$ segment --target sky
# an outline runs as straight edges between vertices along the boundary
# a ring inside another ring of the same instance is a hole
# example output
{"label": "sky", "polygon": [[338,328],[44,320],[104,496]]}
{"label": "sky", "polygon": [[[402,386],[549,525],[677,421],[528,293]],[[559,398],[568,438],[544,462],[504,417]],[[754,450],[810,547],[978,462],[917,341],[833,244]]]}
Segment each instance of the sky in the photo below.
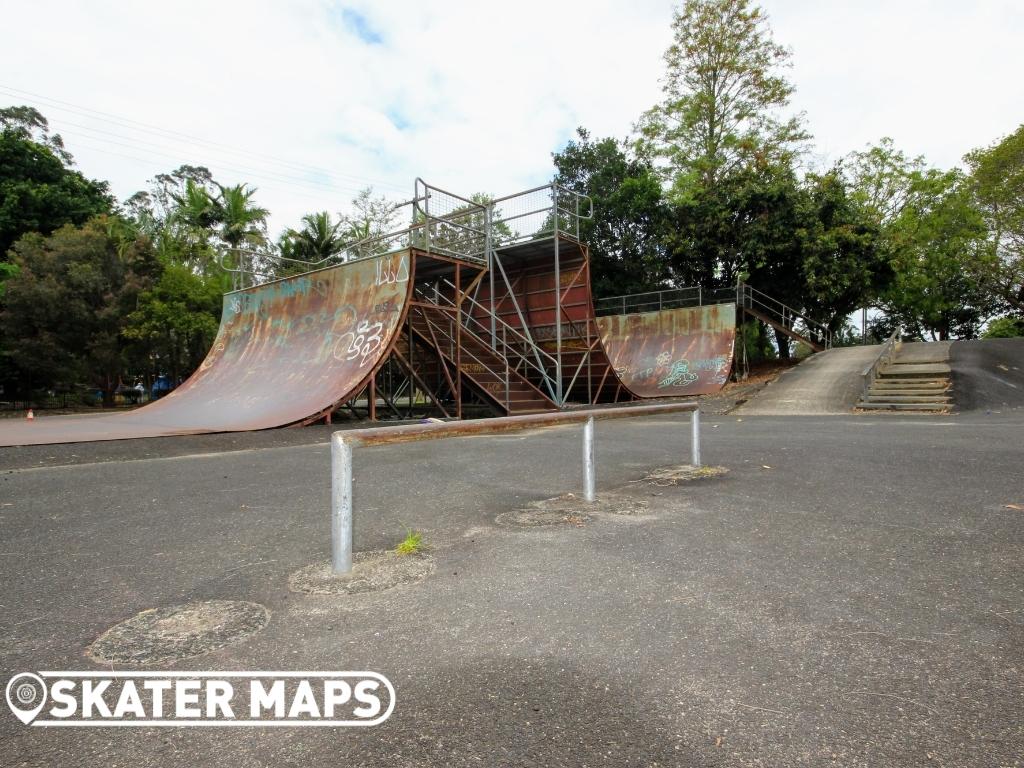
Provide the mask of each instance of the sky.
{"label": "sky", "polygon": [[[358,190],[368,186],[398,202],[412,197],[415,177],[465,196],[478,191],[500,196],[550,181],[553,173],[551,158],[584,125],[594,137],[627,137],[640,114],[659,100],[674,3],[658,0],[490,3],[472,2],[318,2],[314,0],[146,3],[93,0],[89,3],[0,0],[5,33],[0,55],[0,106],[25,103],[39,109],[62,136],[83,174],[108,181],[120,200],[147,186],[150,178],[184,164],[205,165],[225,185],[246,182],[257,188],[256,201],[271,211],[270,232],[275,234],[313,210],[344,211]],[[820,168],[887,135],[903,150],[944,168],[958,164],[966,151],[998,140],[1024,122],[1024,5],[1000,0],[860,0],[763,0],[776,40],[792,50],[793,111],[803,112],[815,142],[807,163]]]}

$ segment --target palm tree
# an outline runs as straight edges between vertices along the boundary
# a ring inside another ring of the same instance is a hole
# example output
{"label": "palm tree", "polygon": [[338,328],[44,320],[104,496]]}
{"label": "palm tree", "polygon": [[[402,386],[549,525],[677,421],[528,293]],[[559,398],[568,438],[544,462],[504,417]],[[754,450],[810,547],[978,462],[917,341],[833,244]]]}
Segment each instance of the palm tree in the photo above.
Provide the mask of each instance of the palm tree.
{"label": "palm tree", "polygon": [[346,240],[344,236],[342,221],[333,221],[331,216],[326,210],[303,216],[302,220],[303,228],[298,231],[291,231],[295,257],[313,263],[325,260],[342,251]]}
{"label": "palm tree", "polygon": [[[226,186],[217,184],[218,193],[212,201],[216,220],[219,225],[219,235],[232,251],[234,266],[241,271],[234,274],[240,275],[245,271],[252,271],[252,259],[243,257],[242,245],[246,244],[257,247],[266,243],[266,221],[269,211],[252,203],[252,198],[257,190],[245,184]],[[232,282],[241,283],[240,279]]]}

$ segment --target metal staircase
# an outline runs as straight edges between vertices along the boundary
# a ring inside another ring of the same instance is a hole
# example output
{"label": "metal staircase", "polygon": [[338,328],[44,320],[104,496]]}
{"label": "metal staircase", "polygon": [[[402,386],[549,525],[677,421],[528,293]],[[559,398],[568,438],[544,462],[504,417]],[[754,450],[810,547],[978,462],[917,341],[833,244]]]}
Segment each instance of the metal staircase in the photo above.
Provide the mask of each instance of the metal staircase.
{"label": "metal staircase", "polygon": [[[442,360],[442,371],[449,389],[456,396],[460,395],[461,380],[465,381],[507,415],[557,410],[556,404],[527,378],[524,369],[527,365],[526,355],[505,341],[490,335],[490,331],[483,323],[467,314],[462,314],[463,326],[457,329],[455,305],[441,293],[430,296],[424,292],[417,292],[417,301],[410,311],[409,326],[416,339],[432,348]],[[486,341],[480,334],[491,337]]]}
{"label": "metal staircase", "polygon": [[743,282],[736,286],[736,303],[739,308],[793,339],[805,343],[816,353],[831,348],[831,333],[826,325],[811,319],[794,309]]}

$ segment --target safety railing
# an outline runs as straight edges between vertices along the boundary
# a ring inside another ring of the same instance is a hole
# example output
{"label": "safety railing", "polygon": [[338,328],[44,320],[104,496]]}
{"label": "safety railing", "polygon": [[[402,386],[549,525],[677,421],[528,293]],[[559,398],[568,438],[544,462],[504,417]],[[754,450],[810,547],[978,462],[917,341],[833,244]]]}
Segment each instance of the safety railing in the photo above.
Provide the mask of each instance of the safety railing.
{"label": "safety railing", "polygon": [[761,313],[791,332],[827,349],[831,347],[831,333],[825,324],[811,319],[795,309],[744,283],[740,283],[735,287],[736,303],[746,309]]}
{"label": "safety railing", "polygon": [[337,574],[346,574],[352,570],[352,553],[354,518],[353,479],[353,448],[487,434],[497,434],[578,423],[584,424],[582,449],[584,498],[588,503],[596,500],[596,469],[594,455],[594,421],[687,412],[691,412],[690,437],[691,464],[698,468],[701,464],[700,441],[700,416],[698,403],[688,402],[525,415],[491,419],[448,422],[436,422],[389,427],[380,427],[334,432],[331,441],[331,538],[332,570]]}
{"label": "safety railing", "polygon": [[[371,258],[413,248],[478,264],[486,263],[490,228],[488,204],[462,197],[416,178],[414,198],[394,205],[374,226],[381,230],[340,245],[333,253],[317,261],[310,261],[288,257],[269,245],[261,249],[241,247],[218,250],[217,259],[219,267],[232,275],[235,288],[243,287],[246,280],[254,284],[310,272],[348,262]],[[404,218],[410,222],[407,226],[393,229],[394,224]]]}
{"label": "safety railing", "polygon": [[524,242],[550,238],[564,233],[580,241],[581,235],[581,222],[593,218],[593,203],[591,198],[554,183],[552,183],[491,200],[491,246],[496,248],[512,246]]}
{"label": "safety railing", "polygon": [[700,286],[695,286],[600,298],[595,301],[595,312],[597,316],[620,314],[632,314],[732,302],[736,301],[736,292],[733,288],[715,289],[706,289]]}
{"label": "safety railing", "polygon": [[889,363],[896,353],[900,340],[901,328],[897,327],[882,345],[880,351],[871,364],[862,371],[862,400],[867,401],[869,393],[881,367]]}

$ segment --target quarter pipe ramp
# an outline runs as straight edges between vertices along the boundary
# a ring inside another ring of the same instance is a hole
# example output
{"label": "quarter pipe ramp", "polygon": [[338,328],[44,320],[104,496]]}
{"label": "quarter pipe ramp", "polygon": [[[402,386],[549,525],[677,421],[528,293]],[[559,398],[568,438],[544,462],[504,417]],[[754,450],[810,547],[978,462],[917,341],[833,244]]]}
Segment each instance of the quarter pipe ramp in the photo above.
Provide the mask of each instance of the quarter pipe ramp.
{"label": "quarter pipe ramp", "polygon": [[735,336],[736,304],[717,304],[713,305],[622,315],[597,317],[597,326],[603,346],[619,379],[627,390],[637,397],[647,398],[707,394],[716,392],[726,383],[731,369]]}
{"label": "quarter pipe ramp", "polygon": [[0,446],[77,442],[263,429],[289,425],[320,414],[357,394],[389,353],[408,309],[414,263],[408,251],[340,265],[226,294],[220,328],[212,348],[198,370],[178,388],[159,401],[130,412],[96,417],[53,417],[27,421],[0,423]]}

